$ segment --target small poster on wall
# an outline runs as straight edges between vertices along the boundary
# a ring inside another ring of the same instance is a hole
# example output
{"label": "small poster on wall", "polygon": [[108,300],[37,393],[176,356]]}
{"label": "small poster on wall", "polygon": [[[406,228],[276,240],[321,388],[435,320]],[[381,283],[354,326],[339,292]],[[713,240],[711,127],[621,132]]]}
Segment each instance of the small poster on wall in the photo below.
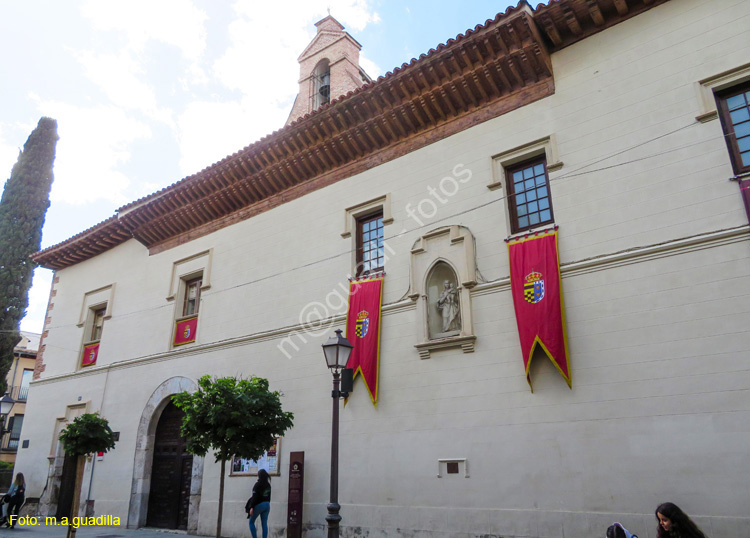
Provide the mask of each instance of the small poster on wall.
{"label": "small poster on wall", "polygon": [[239,476],[256,475],[260,469],[265,469],[271,475],[279,476],[279,455],[280,439],[276,438],[271,448],[264,453],[258,460],[254,460],[235,457],[232,460],[230,476]]}

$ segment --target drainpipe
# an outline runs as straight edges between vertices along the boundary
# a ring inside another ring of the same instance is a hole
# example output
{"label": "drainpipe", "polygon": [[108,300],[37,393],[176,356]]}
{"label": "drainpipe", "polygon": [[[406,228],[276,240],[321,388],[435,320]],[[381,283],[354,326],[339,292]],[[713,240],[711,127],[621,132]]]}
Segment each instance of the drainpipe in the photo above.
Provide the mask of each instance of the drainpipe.
{"label": "drainpipe", "polygon": [[93,480],[95,463],[99,455],[94,455],[92,459],[92,464],[89,483],[87,496],[84,514],[85,517],[88,517],[88,511],[89,503],[91,496],[91,492]]}
{"label": "drainpipe", "polygon": [[[98,459],[98,455],[94,455],[91,468],[89,485],[88,490],[84,515],[87,515],[88,508],[91,497],[91,492],[93,480],[95,464],[97,459]],[[99,412],[103,417],[103,409],[106,390],[110,368],[107,368],[105,375],[105,381],[103,385],[100,407],[99,408]]]}

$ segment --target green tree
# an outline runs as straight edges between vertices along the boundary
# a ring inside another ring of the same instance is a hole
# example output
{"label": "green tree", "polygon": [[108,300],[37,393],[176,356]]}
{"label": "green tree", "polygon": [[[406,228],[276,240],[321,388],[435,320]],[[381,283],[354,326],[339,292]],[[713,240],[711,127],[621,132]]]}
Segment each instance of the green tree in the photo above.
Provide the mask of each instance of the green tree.
{"label": "green tree", "polygon": [[75,538],[77,527],[73,525],[73,518],[77,517],[86,455],[101,452],[107,452],[115,447],[114,435],[106,419],[95,413],[85,413],[78,417],[61,432],[59,438],[67,455],[76,457],[76,476],[70,523],[68,527],[67,538]]}
{"label": "green tree", "polygon": [[219,502],[216,537],[220,538],[223,509],[225,462],[235,456],[247,459],[259,459],[272,444],[275,438],[283,435],[285,431],[293,426],[293,414],[282,410],[279,392],[270,392],[268,380],[255,377],[248,379],[229,377],[216,379],[206,375],[199,379],[199,388],[195,393],[184,392],[174,395],[171,401],[185,413],[181,431],[186,440],[187,450],[192,454],[205,456],[209,450],[214,450],[216,463],[221,461]]}
{"label": "green tree", "polygon": [[95,413],[85,413],[78,417],[61,432],[59,438],[62,442],[65,453],[72,456],[81,456],[101,452],[107,452],[115,446],[114,435],[106,419]]}
{"label": "green tree", "polygon": [[0,203],[0,395],[6,390],[6,376],[13,360],[13,349],[20,340],[19,327],[28,306],[28,292],[31,286],[35,265],[30,259],[30,255],[40,250],[42,229],[49,204],[49,195],[53,178],[53,167],[57,139],[57,123],[54,119],[43,117],[27,140],[5,185]]}

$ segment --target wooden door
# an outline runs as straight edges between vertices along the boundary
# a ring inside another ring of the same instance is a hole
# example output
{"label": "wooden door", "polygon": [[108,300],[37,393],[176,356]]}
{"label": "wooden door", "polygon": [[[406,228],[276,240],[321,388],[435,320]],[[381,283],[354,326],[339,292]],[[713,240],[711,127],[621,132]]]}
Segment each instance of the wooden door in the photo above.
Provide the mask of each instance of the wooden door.
{"label": "wooden door", "polygon": [[55,516],[58,520],[64,517],[70,518],[75,486],[77,463],[77,457],[66,455],[64,459],[57,504],[57,510]]}
{"label": "wooden door", "polygon": [[155,438],[147,519],[147,525],[153,527],[186,530],[189,510],[190,491],[193,457],[185,451],[185,441],[180,434],[180,428],[184,414],[171,401],[162,413],[158,423]]}

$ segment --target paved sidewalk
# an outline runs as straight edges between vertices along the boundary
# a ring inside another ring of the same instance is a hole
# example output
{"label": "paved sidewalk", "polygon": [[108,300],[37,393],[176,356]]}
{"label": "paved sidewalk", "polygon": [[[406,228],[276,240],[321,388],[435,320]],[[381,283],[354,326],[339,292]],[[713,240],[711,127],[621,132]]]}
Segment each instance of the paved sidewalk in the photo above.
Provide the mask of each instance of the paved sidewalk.
{"label": "paved sidewalk", "polygon": [[[79,526],[75,535],[76,538],[188,538],[187,532],[144,528],[138,529],[127,529],[123,527],[107,526]],[[54,538],[65,537],[67,533],[67,527],[62,525],[47,525],[41,523],[37,525],[17,525],[12,529],[0,528],[0,538]]]}

